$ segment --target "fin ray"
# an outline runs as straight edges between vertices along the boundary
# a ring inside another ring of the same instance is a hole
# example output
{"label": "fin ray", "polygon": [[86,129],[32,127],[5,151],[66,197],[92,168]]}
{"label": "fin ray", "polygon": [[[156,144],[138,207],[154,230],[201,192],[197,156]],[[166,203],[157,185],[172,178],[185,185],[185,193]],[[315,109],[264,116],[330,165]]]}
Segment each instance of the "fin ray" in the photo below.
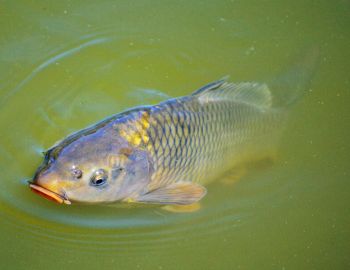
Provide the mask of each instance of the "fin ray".
{"label": "fin ray", "polygon": [[225,78],[207,85],[194,92],[192,95],[193,96],[198,98],[200,102],[207,103],[205,102],[225,101],[229,100],[265,107],[271,107],[272,103],[272,96],[270,91],[267,85],[262,83],[249,82],[237,83],[229,83]]}
{"label": "fin ray", "polygon": [[147,193],[140,196],[137,201],[145,203],[166,204],[172,204],[185,205],[192,204],[198,201],[205,196],[206,192],[206,188],[198,184],[189,182],[177,182],[151,191]]}

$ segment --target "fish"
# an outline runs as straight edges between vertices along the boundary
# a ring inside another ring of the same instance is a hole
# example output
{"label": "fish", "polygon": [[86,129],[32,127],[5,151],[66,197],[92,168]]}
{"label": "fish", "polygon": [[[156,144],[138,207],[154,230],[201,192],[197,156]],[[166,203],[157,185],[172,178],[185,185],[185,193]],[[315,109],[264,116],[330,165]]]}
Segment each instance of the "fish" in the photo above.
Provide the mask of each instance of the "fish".
{"label": "fish", "polygon": [[154,105],[136,107],[111,116],[93,125],[72,134],[55,144],[45,152],[43,162],[38,168],[29,184],[30,189],[45,198],[63,204],[100,204],[131,203],[187,206],[198,203],[207,193],[208,184],[218,179],[237,166],[254,158],[261,157],[274,150],[284,128],[290,108],[304,95],[309,79],[315,57],[311,57],[311,62],[307,57],[297,68],[307,66],[293,73],[293,77],[284,77],[271,85],[283,86],[283,81],[294,81],[295,91],[292,84],[288,84],[287,91],[272,92],[267,83],[249,82],[230,83],[227,77],[206,85],[186,96],[172,98]]}
{"label": "fish", "polygon": [[285,115],[284,108],[273,106],[273,97],[267,85],[262,83],[232,83],[222,79],[209,84],[187,96],[170,99],[153,106],[140,106],[112,116],[94,125],[72,134],[50,148],[45,154],[44,161],[36,171],[30,186],[33,191],[58,203],[70,204],[74,202],[87,203],[103,203],[126,202],[187,205],[197,202],[207,194],[206,185],[231,169],[235,164],[251,156],[266,152],[274,146],[281,132]]}

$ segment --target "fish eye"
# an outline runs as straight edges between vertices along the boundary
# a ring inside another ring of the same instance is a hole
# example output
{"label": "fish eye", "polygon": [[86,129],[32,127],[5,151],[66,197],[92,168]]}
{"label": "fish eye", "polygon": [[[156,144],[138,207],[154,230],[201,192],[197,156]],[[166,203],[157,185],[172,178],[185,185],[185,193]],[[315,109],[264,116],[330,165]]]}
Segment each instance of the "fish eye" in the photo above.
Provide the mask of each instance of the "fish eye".
{"label": "fish eye", "polygon": [[71,171],[72,175],[75,179],[77,179],[81,178],[83,173],[82,172],[81,170],[74,166],[73,166]]}
{"label": "fish eye", "polygon": [[100,186],[106,183],[108,178],[106,171],[102,169],[97,169],[99,170],[95,171],[90,180],[91,185],[96,186]]}

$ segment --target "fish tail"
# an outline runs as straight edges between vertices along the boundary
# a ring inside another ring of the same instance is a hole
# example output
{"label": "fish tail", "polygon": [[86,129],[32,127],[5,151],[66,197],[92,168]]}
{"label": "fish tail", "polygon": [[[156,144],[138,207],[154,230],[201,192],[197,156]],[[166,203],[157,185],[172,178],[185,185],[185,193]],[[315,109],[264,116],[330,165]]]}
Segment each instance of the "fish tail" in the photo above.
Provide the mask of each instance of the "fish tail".
{"label": "fish tail", "polygon": [[310,88],[313,79],[317,69],[319,61],[319,49],[316,45],[304,51],[291,66],[287,69],[282,71],[281,74],[274,79],[269,82],[268,84],[274,95],[274,103],[273,101],[275,107],[289,107],[299,102]]}

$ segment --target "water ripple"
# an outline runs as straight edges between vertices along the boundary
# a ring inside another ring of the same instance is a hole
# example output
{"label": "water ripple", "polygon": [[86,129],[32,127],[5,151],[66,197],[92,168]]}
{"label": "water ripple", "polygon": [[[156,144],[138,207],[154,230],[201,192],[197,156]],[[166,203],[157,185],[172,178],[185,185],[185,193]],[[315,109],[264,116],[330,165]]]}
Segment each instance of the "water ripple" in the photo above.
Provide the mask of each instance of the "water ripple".
{"label": "water ripple", "polygon": [[32,80],[38,73],[42,71],[49,66],[55,63],[56,61],[61,60],[74,54],[88,47],[107,42],[111,39],[108,38],[99,38],[91,40],[90,40],[86,42],[56,55],[48,59],[35,68],[33,70],[29,75],[25,78],[14,88],[6,94],[4,96],[1,105],[3,105],[7,100],[9,98],[21,89],[26,84]]}
{"label": "water ripple", "polygon": [[[41,152],[58,140],[72,131],[83,127],[120,110],[127,106],[145,102],[144,93],[150,96],[150,102],[155,102],[168,97],[159,91],[148,88],[148,82],[144,77],[144,71],[157,82],[159,78],[154,75],[152,59],[157,59],[161,68],[167,67],[176,74],[185,65],[192,61],[191,55],[196,52],[188,52],[174,49],[173,54],[159,49],[160,40],[136,34],[117,38],[108,30],[93,33],[80,38],[81,43],[71,46],[39,63],[17,86],[6,93],[1,101],[2,111],[0,117],[2,141],[0,152],[3,174],[0,192],[1,210],[0,214],[2,222],[16,229],[16,234],[36,240],[31,242],[38,247],[53,248],[78,248],[81,252],[92,253],[97,249],[106,250],[118,250],[121,254],[142,249],[151,252],[168,247],[180,241],[189,244],[188,238],[194,235],[198,238],[197,244],[208,236],[239,227],[251,216],[243,199],[238,199],[233,203],[231,194],[220,196],[219,188],[209,191],[214,195],[205,197],[203,208],[196,213],[184,214],[173,214],[154,207],[139,208],[94,206],[73,206],[67,207],[55,205],[29,192],[24,179],[30,178],[42,158]],[[129,72],[129,66],[136,66],[135,71],[142,70],[133,79]],[[8,115],[17,115],[15,121]],[[146,85],[143,89],[134,85]],[[85,72],[90,67],[94,72]],[[58,61],[61,67],[56,67]]]}

